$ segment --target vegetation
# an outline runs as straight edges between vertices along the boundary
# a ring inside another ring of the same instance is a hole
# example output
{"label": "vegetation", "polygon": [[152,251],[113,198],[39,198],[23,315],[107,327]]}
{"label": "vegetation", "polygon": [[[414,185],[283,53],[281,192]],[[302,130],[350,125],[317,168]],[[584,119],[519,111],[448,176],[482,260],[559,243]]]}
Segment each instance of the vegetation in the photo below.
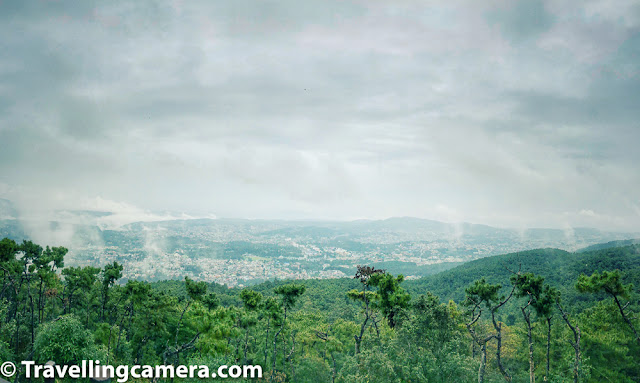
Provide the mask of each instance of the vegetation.
{"label": "vegetation", "polygon": [[[76,364],[83,359],[99,359],[104,364],[205,364],[214,369],[223,364],[257,364],[262,366],[264,382],[531,382],[543,380],[549,382],[634,382],[640,380],[640,355],[638,287],[640,280],[640,245],[609,247],[577,253],[548,249],[497,256],[470,262],[432,276],[409,281],[376,265],[358,267],[352,279],[289,281],[269,281],[248,289],[234,289],[192,280],[155,282],[135,281],[120,282],[124,268],[116,262],[101,267],[64,267],[65,247],[42,247],[30,241],[18,243],[5,238],[0,243],[0,360],[34,360],[38,363]],[[22,373],[17,381],[26,381]]]}

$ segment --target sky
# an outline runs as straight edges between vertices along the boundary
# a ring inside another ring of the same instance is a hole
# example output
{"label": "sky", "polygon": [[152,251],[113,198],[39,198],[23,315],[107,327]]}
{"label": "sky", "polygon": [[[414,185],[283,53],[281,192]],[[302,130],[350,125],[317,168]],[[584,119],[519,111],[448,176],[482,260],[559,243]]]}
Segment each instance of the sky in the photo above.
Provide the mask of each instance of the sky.
{"label": "sky", "polygon": [[640,1],[542,1],[313,1],[234,0],[69,2],[60,0],[0,1],[0,198],[11,200],[24,217],[44,216],[67,209],[110,211],[121,222],[170,216],[348,220],[411,216],[453,222],[464,221],[506,227],[589,227],[640,232]]}

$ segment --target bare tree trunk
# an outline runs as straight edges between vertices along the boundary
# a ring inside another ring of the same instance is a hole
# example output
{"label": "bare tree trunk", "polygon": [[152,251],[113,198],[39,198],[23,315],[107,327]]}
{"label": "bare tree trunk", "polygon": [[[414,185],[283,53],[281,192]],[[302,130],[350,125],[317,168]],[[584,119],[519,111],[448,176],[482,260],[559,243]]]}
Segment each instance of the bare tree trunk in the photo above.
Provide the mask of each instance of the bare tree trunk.
{"label": "bare tree trunk", "polygon": [[551,315],[546,318],[547,324],[547,339],[546,360],[546,373],[544,379],[545,382],[549,380],[550,370],[550,359],[551,337],[552,317]]}
{"label": "bare tree trunk", "polygon": [[86,326],[88,329],[89,325],[90,314],[91,302],[91,298],[89,297],[87,297],[88,300],[86,308]]}
{"label": "bare tree trunk", "polygon": [[[371,318],[371,314],[369,306],[369,301],[367,295],[368,290],[366,284],[364,284],[362,292],[363,296],[363,300],[365,304],[364,312],[365,314],[365,319],[362,323],[359,336],[354,334],[355,342],[355,354],[356,356],[360,353],[361,349],[361,342],[365,332],[367,323],[368,323],[369,319],[373,319],[375,324],[375,318]],[[377,331],[377,325],[376,328]]]}
{"label": "bare tree trunk", "polygon": [[487,354],[486,345],[491,339],[495,337],[495,334],[490,335],[484,338],[485,339],[480,339],[475,330],[473,326],[480,318],[483,310],[479,310],[478,314],[476,316],[475,309],[472,312],[472,318],[470,322],[465,324],[471,336],[473,341],[480,347],[481,353],[481,361],[478,372],[478,383],[484,383],[484,378],[486,366]]}
{"label": "bare tree trunk", "polygon": [[[273,378],[276,369],[277,353],[277,341],[278,337],[284,328],[285,326],[287,313],[286,306],[284,308],[284,315],[282,324],[277,333],[275,334],[273,344],[272,369],[272,373],[271,374]],[[284,359],[284,354],[283,357]]]}
{"label": "bare tree trunk", "polygon": [[530,317],[531,314],[530,311],[527,311],[527,307],[531,304],[531,300],[525,307],[521,307],[521,311],[523,315],[525,321],[527,325],[527,331],[529,354],[529,371],[530,383],[535,383],[535,368],[533,356],[533,346],[532,331],[532,327]]}
{"label": "bare tree trunk", "polygon": [[558,308],[561,313],[564,320],[569,328],[570,328],[574,335],[574,340],[569,342],[575,350],[574,369],[574,383],[579,383],[580,368],[581,358],[580,343],[581,333],[579,327],[577,326],[574,327],[570,322],[567,313],[563,309],[558,300],[556,304]]}
{"label": "bare tree trunk", "polygon": [[502,323],[496,321],[495,316],[495,312],[493,309],[492,314],[492,320],[494,327],[496,331],[495,337],[497,341],[496,354],[496,361],[500,371],[503,376],[507,382],[511,382],[512,378],[510,374],[504,367],[502,363],[501,354],[502,338],[501,327]]}
{"label": "bare tree trunk", "polygon": [[291,351],[288,356],[290,364],[291,374],[291,381],[295,382],[295,370],[294,365],[295,349],[296,345],[295,338],[295,332],[292,332],[292,347]]}
{"label": "bare tree trunk", "polygon": [[65,300],[65,296],[66,286],[64,286],[62,292],[58,297],[60,300],[63,306],[63,314],[67,314],[67,303],[69,303]]}
{"label": "bare tree trunk", "polygon": [[131,331],[133,319],[134,309],[134,304],[132,301],[130,305],[129,318],[129,324],[127,330],[126,338],[128,341],[132,339],[131,338],[132,331]]}
{"label": "bare tree trunk", "polygon": [[31,284],[29,280],[28,285],[28,295],[30,303],[30,313],[31,319],[30,317],[31,327],[31,351],[32,353],[34,349],[35,337],[35,325],[34,306],[34,302],[33,297],[31,293]]}
{"label": "bare tree trunk", "polygon": [[628,304],[624,306],[621,305],[621,303],[618,298],[616,294],[612,294],[615,302],[616,303],[623,318],[634,334],[638,343],[640,343],[640,336],[635,328],[635,327],[624,311]]}
{"label": "bare tree trunk", "polygon": [[355,340],[355,355],[358,355],[360,352],[360,347],[362,339],[363,338],[367,323],[369,319],[369,314],[367,309],[365,312],[365,319],[361,325],[360,334],[354,336]]}
{"label": "bare tree trunk", "polygon": [[107,350],[107,362],[106,364],[108,365],[110,360],[111,342],[111,338],[113,327],[114,326],[110,326],[109,330]]}
{"label": "bare tree trunk", "polygon": [[282,335],[282,353],[283,357],[282,364],[282,369],[283,373],[286,372],[286,346],[287,338],[286,333]]}
{"label": "bare tree trunk", "polygon": [[[126,312],[123,312],[119,327],[119,331],[115,349],[114,350],[114,355],[118,356],[117,355],[119,349],[122,331],[123,329],[123,324],[126,317]],[[131,306],[129,309],[132,310]]]}
{"label": "bare tree trunk", "polygon": [[247,328],[245,336],[244,352],[244,356],[243,358],[244,364],[247,364],[247,354],[248,348],[249,330],[249,326],[247,326]]}
{"label": "bare tree trunk", "polygon": [[178,346],[178,340],[180,328],[183,320],[184,315],[189,307],[191,303],[191,301],[189,300],[186,305],[180,316],[179,321],[177,325],[175,337],[175,346],[176,350]]}
{"label": "bare tree trunk", "polygon": [[483,383],[484,381],[485,369],[487,357],[486,348],[486,343],[481,345],[481,361],[478,373],[478,383]]}
{"label": "bare tree trunk", "polygon": [[270,325],[270,317],[268,317],[267,320],[267,325],[265,339],[264,358],[265,361],[264,364],[267,365],[268,349],[268,344]]}
{"label": "bare tree trunk", "polygon": [[[22,314],[18,315],[19,307],[19,297],[17,294],[15,301],[15,314],[14,314],[16,318],[15,339],[15,345],[14,349],[17,354],[19,351],[19,331],[21,324],[21,320],[24,315],[24,307]],[[21,276],[19,286],[17,291],[21,292],[22,290],[22,285],[24,280],[24,276]]]}
{"label": "bare tree trunk", "polygon": [[336,361],[333,352],[331,352],[331,356],[333,364],[332,377],[332,383],[335,383],[335,379],[337,374]]}
{"label": "bare tree trunk", "polygon": [[43,287],[44,279],[40,278],[39,292],[38,299],[38,320],[39,324],[41,324],[43,320],[43,313],[44,309],[43,302]]}
{"label": "bare tree trunk", "polygon": [[581,333],[579,327],[576,326],[575,341],[574,347],[575,351],[575,355],[574,378],[574,383],[578,383],[580,371],[581,355],[580,345],[580,341]]}
{"label": "bare tree trunk", "polygon": [[380,321],[375,319],[377,318],[374,315],[372,318],[372,322],[377,335],[378,343],[380,343],[380,332],[379,328],[377,324]]}

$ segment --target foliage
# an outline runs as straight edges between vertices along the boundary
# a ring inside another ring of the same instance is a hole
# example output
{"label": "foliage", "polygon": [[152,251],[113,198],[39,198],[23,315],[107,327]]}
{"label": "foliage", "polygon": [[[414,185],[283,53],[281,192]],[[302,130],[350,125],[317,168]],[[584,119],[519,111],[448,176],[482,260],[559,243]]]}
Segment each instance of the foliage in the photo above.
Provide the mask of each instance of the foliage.
{"label": "foliage", "polygon": [[[546,249],[502,255],[474,261],[418,280],[407,280],[375,264],[356,268],[355,278],[328,280],[267,281],[251,288],[231,289],[217,284],[191,280],[154,282],[122,280],[124,266],[115,262],[98,267],[64,267],[67,249],[5,239],[0,241],[0,360],[54,360],[60,364],[72,364],[84,359],[98,359],[113,364],[207,364],[212,370],[223,364],[257,364],[262,366],[265,382],[477,382],[481,370],[486,381],[525,381],[536,375],[551,382],[578,381],[587,382],[640,380],[640,345],[633,331],[638,328],[638,295],[632,286],[640,284],[640,246],[608,247],[576,253]],[[234,243],[227,246],[242,248],[247,244]],[[576,338],[580,359],[576,364]],[[265,256],[276,256],[279,248]]]}
{"label": "foliage", "polygon": [[376,301],[374,307],[379,309],[387,320],[390,328],[394,328],[398,320],[398,316],[409,306],[410,296],[399,284],[404,281],[404,277],[400,275],[396,277],[386,272],[384,273],[377,273],[371,276],[368,282],[372,287],[377,287]]}
{"label": "foliage", "polygon": [[604,271],[600,273],[596,270],[590,277],[583,274],[580,275],[576,284],[577,290],[584,293],[596,293],[603,291],[612,296],[617,296],[627,298],[634,285],[630,284],[624,285],[621,281],[621,277],[619,269],[612,271]]}
{"label": "foliage", "polygon": [[36,362],[42,364],[48,361],[53,361],[57,364],[75,364],[79,363],[84,359],[100,359],[101,354],[95,345],[91,333],[83,327],[82,323],[72,315],[65,315],[43,326],[35,340],[34,349],[34,355]]}

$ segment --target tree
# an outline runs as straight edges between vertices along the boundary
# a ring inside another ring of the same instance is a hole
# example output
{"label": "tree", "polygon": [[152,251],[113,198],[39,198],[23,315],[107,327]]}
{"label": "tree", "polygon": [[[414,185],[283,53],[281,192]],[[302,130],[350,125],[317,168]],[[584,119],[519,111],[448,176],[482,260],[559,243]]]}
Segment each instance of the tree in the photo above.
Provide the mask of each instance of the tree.
{"label": "tree", "polygon": [[[274,321],[274,328],[277,323],[282,319],[280,312],[280,306],[275,297],[269,297],[265,299],[263,306],[262,316],[267,318],[266,328],[265,333],[264,356],[264,365],[267,365],[268,353],[268,348],[269,334],[271,327],[271,322]],[[275,359],[275,355],[273,355],[274,361]]]}
{"label": "tree", "polygon": [[[42,247],[30,241],[23,240],[23,243],[18,246],[18,251],[23,254],[19,261],[22,269],[18,290],[22,290],[22,286],[26,281],[27,291],[26,298],[28,301],[28,306],[30,314],[30,328],[31,340],[30,344],[32,348],[35,340],[34,300],[31,289],[32,285],[32,279],[36,276],[35,271],[37,267],[36,262],[38,262],[43,251]],[[16,327],[16,344],[19,344],[19,335],[20,321],[18,321]],[[23,311],[23,317],[27,308],[25,304]]]}
{"label": "tree", "polygon": [[15,259],[15,255],[18,250],[18,246],[15,241],[8,238],[3,238],[0,242],[0,263],[8,262]]}
{"label": "tree", "polygon": [[382,273],[378,272],[370,276],[369,285],[379,288],[377,289],[375,306],[380,309],[382,313],[386,318],[390,328],[395,328],[399,314],[409,306],[410,296],[399,284],[405,280],[401,274],[396,277],[386,272]]}
{"label": "tree", "polygon": [[411,314],[398,331],[397,347],[403,350],[405,355],[413,355],[413,368],[420,369],[425,381],[434,382],[458,382],[467,380],[472,375],[475,368],[471,358],[467,356],[468,346],[463,331],[467,332],[462,326],[462,314],[454,302],[441,303],[438,297],[429,292],[413,301]]}
{"label": "tree", "polygon": [[100,354],[95,345],[92,335],[88,330],[84,328],[80,321],[74,315],[64,315],[44,325],[35,340],[34,355],[36,362],[42,364],[51,360],[58,364],[79,364],[82,360],[93,359],[99,359]]}
{"label": "tree", "polygon": [[547,334],[546,357],[546,368],[545,381],[548,381],[550,377],[550,366],[551,338],[553,311],[554,305],[559,296],[559,291],[547,284],[545,284],[541,295],[537,299],[533,306],[539,319],[540,318],[544,318],[547,325]]}
{"label": "tree", "polygon": [[68,249],[61,247],[51,247],[47,246],[41,255],[34,263],[37,269],[37,275],[40,281],[39,285],[38,304],[38,313],[39,323],[42,323],[44,316],[45,303],[44,296],[44,288],[53,286],[54,283],[58,281],[56,270],[64,267],[64,256],[68,253]]}
{"label": "tree", "polygon": [[103,321],[104,319],[105,311],[107,303],[109,298],[109,294],[110,288],[114,285],[116,281],[122,277],[123,266],[114,261],[112,264],[105,265],[102,271],[102,292],[101,290],[102,299],[101,314],[100,316]]}
{"label": "tree", "polygon": [[580,375],[581,367],[581,353],[580,344],[581,334],[580,329],[577,325],[573,325],[569,319],[568,313],[564,309],[561,303],[561,298],[559,292],[555,298],[556,305],[569,329],[573,332],[574,339],[569,341],[575,352],[574,357],[574,367],[573,369],[574,383],[578,383]]}
{"label": "tree", "polygon": [[[137,310],[142,308],[143,304],[148,300],[151,293],[151,287],[148,283],[129,280],[124,287],[124,294],[126,298],[126,307],[125,311],[121,317],[121,321],[119,327],[119,332],[114,352],[116,355],[119,351],[121,343],[121,336],[126,327],[126,341],[131,341],[133,332],[133,320]],[[123,324],[128,314],[128,321],[127,325],[123,325]]]}
{"label": "tree", "polygon": [[185,286],[187,293],[188,297],[193,301],[199,300],[206,294],[207,290],[207,285],[205,281],[196,282],[190,279],[189,277],[185,276]]}
{"label": "tree", "polygon": [[377,329],[377,325],[373,313],[373,307],[370,302],[375,298],[375,293],[369,291],[371,277],[377,274],[385,273],[385,271],[381,269],[375,269],[374,267],[358,265],[354,279],[358,279],[362,286],[362,291],[354,290],[348,291],[347,296],[351,299],[362,302],[363,306],[364,319],[360,327],[359,335],[354,335],[355,341],[355,353],[356,355],[360,353],[360,346],[369,320],[371,320]]}
{"label": "tree", "polygon": [[530,383],[535,383],[534,349],[533,344],[531,313],[531,307],[535,307],[542,294],[544,278],[539,276],[536,276],[532,273],[527,273],[521,274],[519,273],[512,276],[511,281],[515,288],[515,296],[519,298],[527,297],[527,302],[524,306],[520,307],[522,314],[527,326],[527,334],[529,353],[529,367]]}
{"label": "tree", "polygon": [[[273,344],[273,356],[272,375],[275,371],[277,351],[277,339],[285,327],[287,318],[287,314],[295,305],[298,298],[305,292],[306,288],[304,285],[292,284],[285,285],[279,286],[274,289],[274,293],[281,297],[281,307],[283,308],[284,312],[282,323],[277,333],[275,334]],[[284,348],[283,351],[283,372],[285,367],[285,361]],[[286,343],[286,339],[282,341]]]}
{"label": "tree", "polygon": [[634,334],[637,342],[640,344],[640,336],[631,320],[625,311],[628,307],[630,302],[627,302],[624,306],[621,302],[621,298],[628,299],[633,288],[632,284],[624,285],[621,280],[621,276],[619,270],[614,271],[603,271],[602,274],[596,271],[590,277],[583,274],[580,275],[576,284],[577,290],[584,293],[597,293],[603,291],[612,297],[620,312],[622,317]]}
{"label": "tree", "polygon": [[12,290],[16,296],[13,301],[17,304],[18,284],[15,279],[14,275],[18,273],[17,267],[18,263],[16,259],[16,255],[18,251],[18,246],[15,241],[8,238],[5,238],[0,241],[0,268],[3,273],[3,283],[0,298],[5,297],[7,285],[10,285]]}
{"label": "tree", "polygon": [[240,297],[243,303],[244,308],[247,314],[241,320],[241,325],[245,330],[245,335],[243,351],[243,363],[247,365],[247,355],[250,329],[257,324],[257,320],[256,313],[261,306],[263,297],[262,294],[250,289],[243,289],[240,294]]}
{"label": "tree", "polygon": [[202,299],[202,303],[210,310],[214,310],[218,307],[220,306],[220,300],[215,292],[213,292],[206,294]]}
{"label": "tree", "polygon": [[79,297],[86,300],[87,311],[90,303],[90,298],[89,293],[92,287],[97,280],[97,276],[101,270],[98,268],[87,266],[85,267],[69,267],[62,270],[62,274],[64,277],[66,296],[66,300],[63,295],[65,302],[65,313],[71,313],[76,292],[82,292]]}
{"label": "tree", "polygon": [[[3,275],[0,299],[7,297],[11,303],[11,307],[7,312],[7,321],[15,320],[13,343],[14,351],[18,354],[29,345],[33,353],[37,324],[42,323],[44,318],[45,292],[45,287],[51,287],[60,280],[55,272],[56,268],[63,266],[63,258],[67,251],[64,247],[53,248],[48,247],[43,251],[42,247],[30,241],[24,241],[20,244],[5,237],[0,243],[0,269]],[[29,341],[25,343],[26,334],[23,330],[22,325],[24,319],[29,320]]]}
{"label": "tree", "polygon": [[193,345],[200,335],[198,331],[193,338],[183,345],[179,345],[179,334],[183,319],[185,314],[193,302],[202,300],[207,291],[207,283],[202,281],[196,282],[185,275],[185,287],[187,292],[188,298],[184,308],[181,314],[176,327],[174,347],[171,351],[168,347],[165,351],[164,357],[165,361],[171,356],[175,356],[175,363],[179,365],[180,357],[180,353],[188,347]]}
{"label": "tree", "polygon": [[[493,285],[486,282],[485,278],[475,281],[473,285],[465,289],[466,297],[464,305],[471,308],[470,315],[470,320],[466,326],[474,341],[481,349],[481,361],[478,373],[478,383],[484,382],[484,378],[487,358],[487,343],[493,339],[497,340],[496,355],[496,361],[501,373],[509,383],[512,379],[510,374],[504,367],[501,359],[502,337],[502,323],[496,320],[496,312],[510,299],[514,292],[515,285],[507,297],[498,294],[502,286],[499,284]],[[482,337],[477,334],[474,327],[480,318],[482,314],[483,309],[488,309],[490,313],[495,332]]]}

